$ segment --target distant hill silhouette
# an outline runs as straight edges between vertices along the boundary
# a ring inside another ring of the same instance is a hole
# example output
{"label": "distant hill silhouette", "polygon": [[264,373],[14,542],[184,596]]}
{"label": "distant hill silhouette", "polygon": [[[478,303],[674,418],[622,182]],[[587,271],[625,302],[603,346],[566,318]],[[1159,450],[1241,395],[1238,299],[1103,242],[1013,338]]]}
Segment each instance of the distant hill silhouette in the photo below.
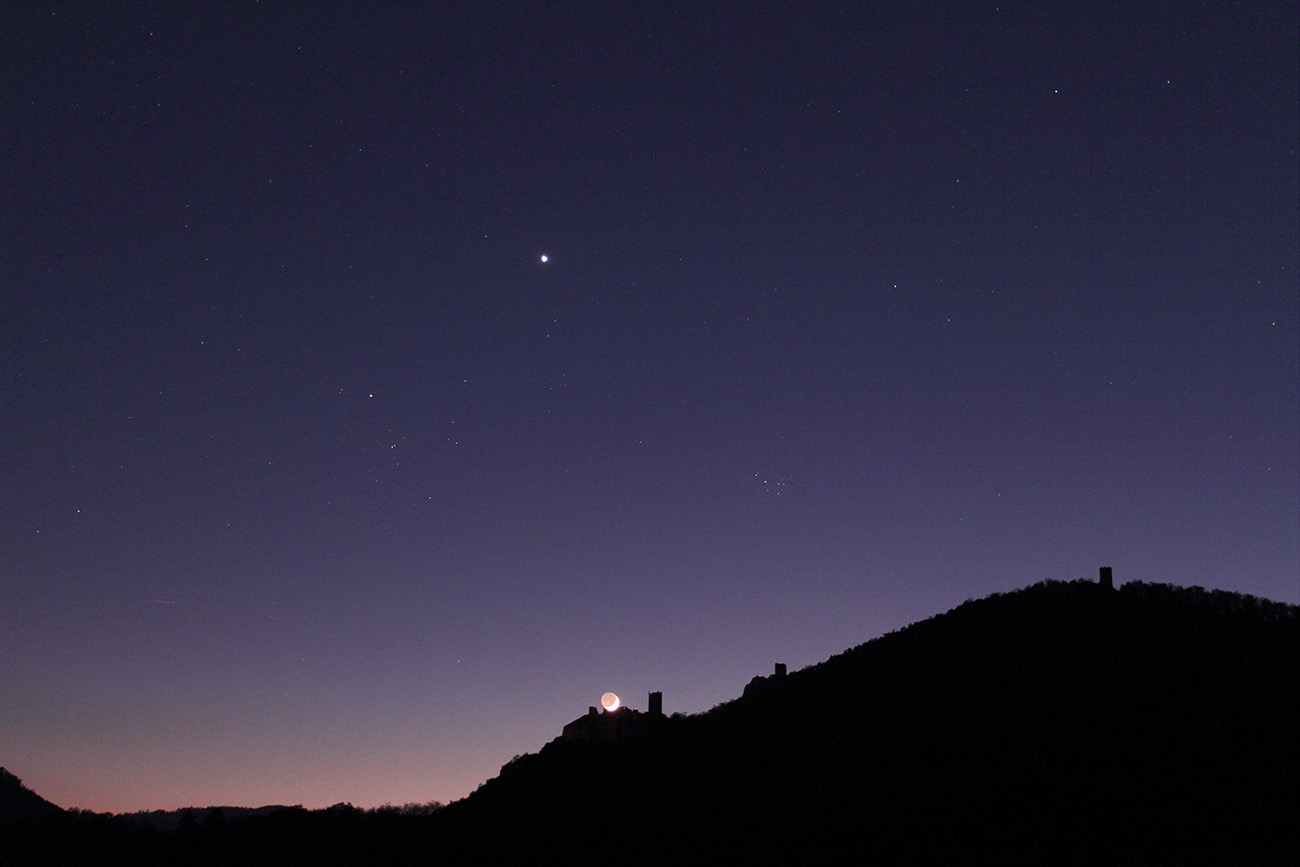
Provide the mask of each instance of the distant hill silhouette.
{"label": "distant hill silhouette", "polygon": [[184,825],[206,825],[210,823],[218,823],[228,820],[238,820],[258,815],[267,815],[292,808],[284,805],[268,805],[255,808],[228,806],[214,806],[199,808],[192,807],[178,810],[164,810],[142,811],[119,815],[120,817],[162,831],[177,831]]}
{"label": "distant hill silhouette", "polygon": [[1289,864],[1300,862],[1300,608],[1227,592],[1136,583],[1115,589],[1083,581],[1050,582],[972,602],[787,675],[755,678],[740,697],[696,716],[648,716],[606,737],[558,737],[536,753],[515,758],[470,796],[441,810],[416,814],[289,810],[192,829],[132,838],[134,863],[649,864]]}

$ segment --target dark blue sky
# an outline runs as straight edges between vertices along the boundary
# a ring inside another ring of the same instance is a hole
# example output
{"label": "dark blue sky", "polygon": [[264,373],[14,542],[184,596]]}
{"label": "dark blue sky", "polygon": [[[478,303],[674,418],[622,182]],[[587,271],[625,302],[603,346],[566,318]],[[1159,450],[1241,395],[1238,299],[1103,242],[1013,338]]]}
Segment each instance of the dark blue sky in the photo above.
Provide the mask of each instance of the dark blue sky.
{"label": "dark blue sky", "polygon": [[0,482],[0,762],[58,804],[113,811],[212,803],[372,804],[458,798],[613,690],[636,708],[662,689],[666,711],[705,711],[781,660],[795,669],[973,597],[1114,566],[1117,579],[1202,584],[1300,603],[1300,248],[1296,4],[923,4],[178,4],[5,4],[1,7]]}

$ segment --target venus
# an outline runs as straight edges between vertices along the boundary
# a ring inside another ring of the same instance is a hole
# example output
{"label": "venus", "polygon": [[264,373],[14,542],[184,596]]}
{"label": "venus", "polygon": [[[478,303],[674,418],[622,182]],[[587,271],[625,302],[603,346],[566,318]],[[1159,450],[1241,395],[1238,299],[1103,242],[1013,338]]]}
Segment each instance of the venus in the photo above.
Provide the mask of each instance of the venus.
{"label": "venus", "polygon": [[549,256],[546,254],[540,254],[540,263],[547,263],[549,260]]}

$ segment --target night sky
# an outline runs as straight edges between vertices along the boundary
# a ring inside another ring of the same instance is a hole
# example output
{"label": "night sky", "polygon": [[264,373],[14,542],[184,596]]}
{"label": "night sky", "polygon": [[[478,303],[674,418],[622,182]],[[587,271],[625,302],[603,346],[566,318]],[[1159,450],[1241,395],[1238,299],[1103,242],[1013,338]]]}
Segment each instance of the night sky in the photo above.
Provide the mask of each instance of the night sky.
{"label": "night sky", "polygon": [[4,4],[0,16],[0,763],[59,805],[109,811],[219,804],[372,805],[464,797],[515,754],[535,751],[611,689],[636,709],[661,689],[666,713],[706,711],[782,661],[794,670],[973,597],[1114,567],[1116,579],[1199,584],[1300,604],[1300,217],[1296,3],[788,3]]}

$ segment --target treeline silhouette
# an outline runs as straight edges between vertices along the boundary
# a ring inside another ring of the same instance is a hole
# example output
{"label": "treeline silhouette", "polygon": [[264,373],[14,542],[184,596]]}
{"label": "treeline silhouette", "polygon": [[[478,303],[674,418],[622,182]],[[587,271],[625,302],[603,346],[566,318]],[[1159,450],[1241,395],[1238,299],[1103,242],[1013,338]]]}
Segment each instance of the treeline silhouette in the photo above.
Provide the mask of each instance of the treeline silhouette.
{"label": "treeline silhouette", "polygon": [[660,717],[617,743],[556,739],[534,754],[517,757],[468,798],[441,809],[359,811],[344,805],[319,812],[288,808],[238,818],[212,814],[165,832],[130,818],[63,813],[31,817],[8,842],[11,863],[158,864],[649,864],[703,863],[1300,864],[1300,607],[1219,591],[1130,582],[1116,590],[1081,581],[1049,582],[971,602],[788,675],[755,678],[740,697],[699,715]]}

